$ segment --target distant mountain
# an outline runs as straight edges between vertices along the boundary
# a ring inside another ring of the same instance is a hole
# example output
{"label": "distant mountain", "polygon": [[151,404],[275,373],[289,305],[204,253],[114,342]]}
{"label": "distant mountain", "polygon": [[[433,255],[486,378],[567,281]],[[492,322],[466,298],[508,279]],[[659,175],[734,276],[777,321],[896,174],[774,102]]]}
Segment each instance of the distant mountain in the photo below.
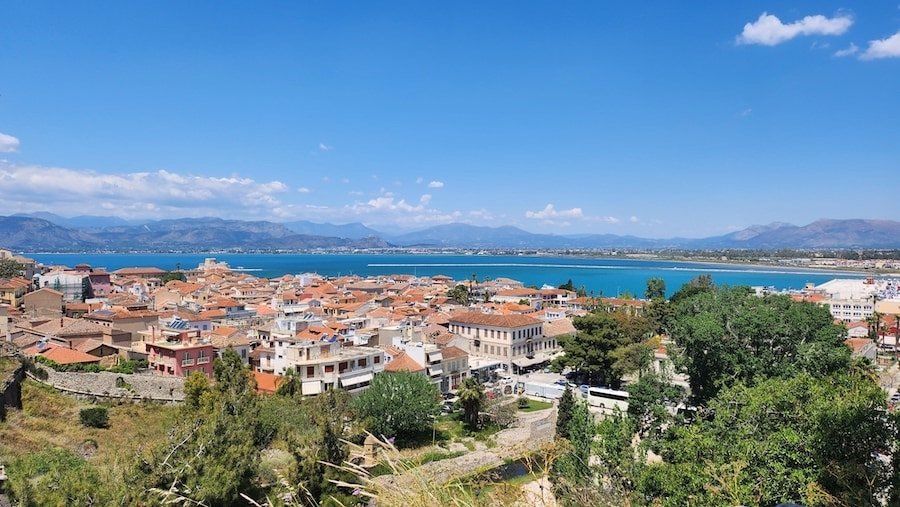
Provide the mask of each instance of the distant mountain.
{"label": "distant mountain", "polygon": [[23,251],[58,250],[101,248],[103,243],[97,238],[81,231],[68,229],[55,224],[43,219],[18,216],[0,217],[0,247]]}
{"label": "distant mountain", "polygon": [[[900,222],[884,220],[819,220],[805,226],[777,223],[753,226],[726,235],[697,239],[676,238],[654,239],[606,234],[559,235],[531,233],[513,226],[489,227],[458,223],[441,225],[388,238],[391,243],[369,233],[374,231],[360,224],[341,225],[302,223],[283,224],[264,221],[225,220],[218,218],[189,218],[148,222],[140,225],[121,225],[78,228],[64,227],[44,218],[12,216],[0,218],[0,247],[23,251],[90,249],[138,249],[155,250],[174,249],[197,250],[234,248],[299,250],[317,248],[384,248],[389,246],[486,249],[501,248],[546,249],[636,248],[734,249],[900,248]],[[339,235],[299,233],[304,227],[323,232],[332,232]]]}
{"label": "distant mountain", "polygon": [[360,223],[337,224],[323,223],[316,223],[308,221],[295,221],[281,224],[298,234],[321,236],[327,236],[354,239],[358,239],[383,236],[381,233]]}
{"label": "distant mountain", "polygon": [[265,221],[224,220],[217,218],[190,218],[150,222],[140,225],[111,226],[100,229],[71,229],[59,226],[44,219],[14,216],[0,218],[0,246],[22,251],[86,249],[142,249],[153,250],[176,249],[221,249],[230,248],[295,250],[317,248],[377,248],[391,246],[386,242],[378,238],[354,239],[298,234],[283,225]]}
{"label": "distant mountain", "polygon": [[434,247],[491,248],[509,248],[513,247],[528,248],[556,248],[568,240],[559,236],[531,233],[512,226],[493,227],[477,226],[460,223],[453,223],[430,227],[426,229],[390,237],[391,242],[401,246]]}
{"label": "distant mountain", "polygon": [[145,222],[140,220],[131,221],[117,217],[111,216],[103,216],[81,215],[69,218],[47,212],[36,212],[27,214],[21,213],[12,216],[36,218],[42,219],[63,227],[72,228],[85,228],[96,229],[113,226],[138,225]]}
{"label": "distant mountain", "polygon": [[766,225],[756,225],[725,235],[698,239],[680,238],[655,239],[607,234],[588,234],[570,235],[534,234],[515,227],[483,227],[457,223],[437,226],[389,238],[394,243],[401,246],[483,248],[641,248],[651,249],[672,248],[707,249],[731,248],[740,249],[824,248],[900,248],[900,222],[884,220],[821,220],[802,227],[786,223],[778,222]]}
{"label": "distant mountain", "polygon": [[763,231],[745,241],[745,248],[771,249],[782,248],[900,248],[900,222],[884,220],[846,219],[845,220],[821,219],[802,227],[792,226],[782,226]]}

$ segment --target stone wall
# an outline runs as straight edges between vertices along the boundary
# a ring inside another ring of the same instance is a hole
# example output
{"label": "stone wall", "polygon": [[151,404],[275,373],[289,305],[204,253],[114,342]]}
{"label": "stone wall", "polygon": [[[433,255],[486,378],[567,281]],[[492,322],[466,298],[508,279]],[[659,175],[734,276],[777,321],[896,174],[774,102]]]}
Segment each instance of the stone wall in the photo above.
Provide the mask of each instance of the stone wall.
{"label": "stone wall", "polygon": [[21,382],[25,375],[25,369],[24,364],[20,363],[17,367],[4,378],[0,380],[0,422],[5,421],[7,407],[18,409],[22,409],[21,392]]}
{"label": "stone wall", "polygon": [[29,373],[29,376],[40,382],[51,386],[62,392],[84,398],[105,398],[126,401],[150,400],[174,403],[184,401],[183,379],[178,377],[165,377],[148,374],[125,374],[106,372],[93,373],[75,372],[58,372],[40,364],[35,365],[47,373],[47,379],[39,379]]}

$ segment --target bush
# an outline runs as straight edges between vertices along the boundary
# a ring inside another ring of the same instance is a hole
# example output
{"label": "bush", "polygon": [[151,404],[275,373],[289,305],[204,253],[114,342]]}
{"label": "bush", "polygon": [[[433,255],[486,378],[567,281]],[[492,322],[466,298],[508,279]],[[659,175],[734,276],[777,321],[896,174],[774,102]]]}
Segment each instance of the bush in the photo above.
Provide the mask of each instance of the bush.
{"label": "bush", "polygon": [[81,423],[84,427],[104,428],[108,427],[108,411],[106,407],[89,407],[81,410],[79,414]]}
{"label": "bush", "polygon": [[519,409],[525,409],[529,407],[529,400],[527,397],[521,396],[517,399],[517,404]]}

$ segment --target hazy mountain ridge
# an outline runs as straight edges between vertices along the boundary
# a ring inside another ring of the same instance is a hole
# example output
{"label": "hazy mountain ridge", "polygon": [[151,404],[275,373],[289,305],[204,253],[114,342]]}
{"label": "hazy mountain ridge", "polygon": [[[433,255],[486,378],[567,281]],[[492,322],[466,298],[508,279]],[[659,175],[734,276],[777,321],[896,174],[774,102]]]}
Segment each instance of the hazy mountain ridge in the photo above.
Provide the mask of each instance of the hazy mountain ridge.
{"label": "hazy mountain ridge", "polygon": [[[209,217],[152,221],[136,225],[112,225],[100,228],[77,228],[65,227],[44,219],[19,215],[0,218],[0,247],[24,250],[109,249],[214,249],[231,248],[299,250],[313,248],[383,248],[392,246],[411,247],[494,249],[501,248],[542,249],[605,249],[622,248],[655,249],[673,248],[694,249],[871,248],[900,248],[900,222],[887,220],[823,219],[804,226],[776,222],[768,225],[756,225],[724,235],[698,239],[684,238],[655,239],[611,234],[589,234],[567,235],[531,233],[513,226],[490,227],[459,223],[443,224],[412,232],[383,238],[376,231],[358,223],[338,225],[307,222],[277,223],[266,221],[229,220]],[[313,234],[297,230],[342,233],[346,235]]]}
{"label": "hazy mountain ridge", "polygon": [[99,229],[71,229],[60,226],[43,219],[19,216],[0,217],[0,247],[29,251],[40,250],[101,249],[144,249],[151,250],[174,249],[210,249],[231,248],[296,250],[314,248],[378,248],[391,246],[379,238],[356,239],[298,234],[281,224],[264,221],[225,220],[217,218],[190,218],[149,222],[139,225],[122,225],[106,227]]}

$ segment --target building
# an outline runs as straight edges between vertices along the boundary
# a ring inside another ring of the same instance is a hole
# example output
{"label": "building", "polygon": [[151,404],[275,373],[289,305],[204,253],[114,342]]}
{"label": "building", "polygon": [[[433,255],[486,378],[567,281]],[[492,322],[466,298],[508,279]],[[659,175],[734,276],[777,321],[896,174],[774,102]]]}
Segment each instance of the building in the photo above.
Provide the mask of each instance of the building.
{"label": "building", "polygon": [[91,290],[90,279],[87,274],[80,272],[75,272],[58,270],[43,274],[38,277],[38,284],[40,289],[46,287],[63,293],[65,302],[83,302],[88,298],[93,297]]}
{"label": "building", "polygon": [[27,292],[31,289],[32,284],[26,279],[19,277],[8,279],[0,279],[0,304],[6,304],[13,308],[19,308],[23,303],[23,298]]}
{"label": "building", "polygon": [[201,337],[199,330],[189,329],[184,325],[175,322],[174,326],[162,329],[155,327],[141,333],[142,341],[136,345],[141,345],[146,353],[149,369],[156,374],[166,376],[179,376],[184,377],[199,371],[211,379],[213,375],[213,360],[215,353],[213,344]]}
{"label": "building", "polygon": [[42,317],[58,317],[63,315],[63,303],[64,297],[63,293],[50,288],[42,288],[35,291],[28,293],[23,296],[23,310],[24,314],[31,318]]}
{"label": "building", "polygon": [[384,371],[385,363],[383,350],[374,347],[346,346],[337,341],[306,341],[289,345],[285,349],[285,359],[289,368],[293,368],[302,381],[301,389],[302,395],[315,395],[329,389],[343,388],[353,393],[367,388],[375,375]]}
{"label": "building", "polygon": [[520,371],[547,362],[551,359],[550,355],[558,351],[559,346],[556,338],[544,337],[542,321],[527,315],[516,314],[504,315],[473,312],[465,312],[450,316],[449,330],[466,338],[469,342],[469,353],[476,356],[498,360],[510,370]]}

